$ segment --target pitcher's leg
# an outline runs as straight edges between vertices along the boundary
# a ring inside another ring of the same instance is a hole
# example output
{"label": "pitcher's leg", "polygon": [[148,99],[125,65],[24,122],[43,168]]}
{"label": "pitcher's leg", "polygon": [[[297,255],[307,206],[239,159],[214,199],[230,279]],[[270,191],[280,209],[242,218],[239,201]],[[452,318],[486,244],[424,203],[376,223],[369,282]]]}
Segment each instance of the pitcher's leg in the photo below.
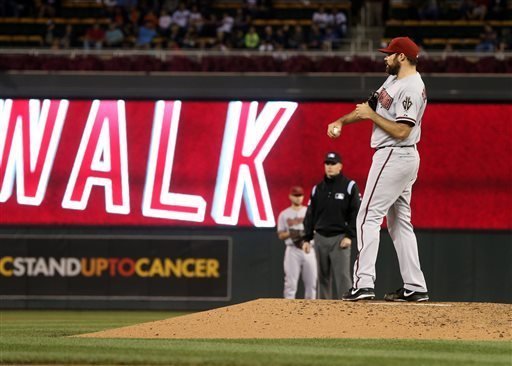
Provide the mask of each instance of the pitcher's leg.
{"label": "pitcher's leg", "polygon": [[317,262],[315,252],[311,251],[309,254],[303,253],[302,277],[304,283],[305,293],[305,299],[316,299],[317,292],[318,274]]}
{"label": "pitcher's leg", "polygon": [[300,273],[301,265],[301,258],[297,254],[298,249],[294,247],[290,246],[286,246],[284,261],[284,271],[285,275],[284,288],[284,298],[289,299],[295,299]]}
{"label": "pitcher's leg", "polygon": [[393,181],[395,177],[393,173],[392,158],[393,148],[388,151],[383,151],[375,153],[368,177],[363,197],[356,221],[357,229],[358,254],[354,264],[353,283],[353,288],[374,288],[375,276],[375,266],[378,250],[380,238],[380,228],[383,219],[389,208],[399,194],[393,188]]}
{"label": "pitcher's leg", "polygon": [[398,199],[389,210],[387,217],[388,229],[394,244],[398,259],[400,270],[404,284],[404,288],[412,291],[427,292],[427,288],[423,273],[421,269],[418,252],[417,241],[411,222],[411,211],[410,207],[411,191],[411,186]]}

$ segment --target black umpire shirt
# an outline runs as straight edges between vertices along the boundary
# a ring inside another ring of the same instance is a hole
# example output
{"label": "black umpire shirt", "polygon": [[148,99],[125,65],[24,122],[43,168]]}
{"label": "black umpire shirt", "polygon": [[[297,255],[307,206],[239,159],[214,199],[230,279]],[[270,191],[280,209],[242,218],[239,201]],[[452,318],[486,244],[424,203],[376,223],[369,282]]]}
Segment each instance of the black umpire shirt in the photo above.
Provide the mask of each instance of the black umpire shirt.
{"label": "black umpire shirt", "polygon": [[313,239],[314,231],[318,232],[322,236],[329,237],[344,234],[351,239],[355,239],[356,235],[356,220],[361,200],[358,186],[354,181],[350,180],[341,174],[331,178],[325,176],[323,180],[313,188],[310,201],[304,221],[305,234],[304,238],[307,242]]}

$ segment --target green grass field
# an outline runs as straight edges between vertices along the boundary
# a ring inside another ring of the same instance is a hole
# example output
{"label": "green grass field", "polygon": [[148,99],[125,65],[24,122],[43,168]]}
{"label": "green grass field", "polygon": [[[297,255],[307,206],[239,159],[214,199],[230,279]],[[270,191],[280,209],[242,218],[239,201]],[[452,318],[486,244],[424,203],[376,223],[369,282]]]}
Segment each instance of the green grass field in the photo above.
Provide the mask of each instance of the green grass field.
{"label": "green grass field", "polygon": [[66,336],[172,317],[183,314],[178,312],[76,311],[0,311],[0,364],[33,364],[42,365],[55,364],[108,365],[261,365],[269,366],[280,365],[393,365],[512,365],[512,342],[495,342],[383,340],[329,339],[245,340],[156,340],[94,339],[70,338]]}

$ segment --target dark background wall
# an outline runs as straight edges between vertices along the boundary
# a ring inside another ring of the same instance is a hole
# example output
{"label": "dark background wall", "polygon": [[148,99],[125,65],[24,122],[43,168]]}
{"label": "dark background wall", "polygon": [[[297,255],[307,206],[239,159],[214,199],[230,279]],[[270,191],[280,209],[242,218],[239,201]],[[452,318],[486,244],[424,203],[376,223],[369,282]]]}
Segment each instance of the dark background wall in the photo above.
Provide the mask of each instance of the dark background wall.
{"label": "dark background wall", "polygon": [[[298,75],[211,75],[205,76],[157,74],[145,75],[76,75],[56,74],[52,75],[0,74],[0,98],[118,98],[135,99],[176,98],[184,100],[197,99],[316,100],[358,101],[366,98],[370,90],[376,89],[385,77],[381,75],[318,76]],[[1,301],[1,308],[95,308],[202,309],[231,304],[262,297],[281,297],[283,284],[282,265],[284,246],[277,238],[274,229],[213,228],[209,229],[175,228],[89,228],[57,227],[41,228],[27,227],[17,228],[0,226],[0,234],[50,234],[82,233],[91,234],[118,234],[143,233],[149,235],[216,235],[229,236],[233,238],[232,276],[232,299],[226,302],[142,301],[72,301],[30,300]],[[436,301],[479,301],[512,302],[512,267],[509,262],[512,257],[512,233],[508,231],[495,232],[481,231],[424,231],[418,231],[420,256],[432,299]],[[512,76],[476,76],[425,76],[430,101],[486,101],[510,103],[512,99]],[[377,277],[376,290],[379,297],[385,292],[402,286],[395,253],[388,235],[384,230],[377,265]]]}

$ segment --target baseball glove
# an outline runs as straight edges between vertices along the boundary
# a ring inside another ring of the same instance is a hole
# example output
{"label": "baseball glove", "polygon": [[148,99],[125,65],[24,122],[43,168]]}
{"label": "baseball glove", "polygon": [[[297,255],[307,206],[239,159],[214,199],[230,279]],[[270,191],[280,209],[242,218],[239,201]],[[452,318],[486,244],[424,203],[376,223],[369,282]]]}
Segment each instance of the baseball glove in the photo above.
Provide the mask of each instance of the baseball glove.
{"label": "baseball glove", "polygon": [[367,102],[371,109],[375,111],[377,107],[379,95],[376,91],[373,91],[367,100]]}
{"label": "baseball glove", "polygon": [[300,249],[302,249],[304,242],[304,238],[303,238],[305,233],[304,230],[291,229],[289,230],[290,236],[290,238],[295,246]]}

